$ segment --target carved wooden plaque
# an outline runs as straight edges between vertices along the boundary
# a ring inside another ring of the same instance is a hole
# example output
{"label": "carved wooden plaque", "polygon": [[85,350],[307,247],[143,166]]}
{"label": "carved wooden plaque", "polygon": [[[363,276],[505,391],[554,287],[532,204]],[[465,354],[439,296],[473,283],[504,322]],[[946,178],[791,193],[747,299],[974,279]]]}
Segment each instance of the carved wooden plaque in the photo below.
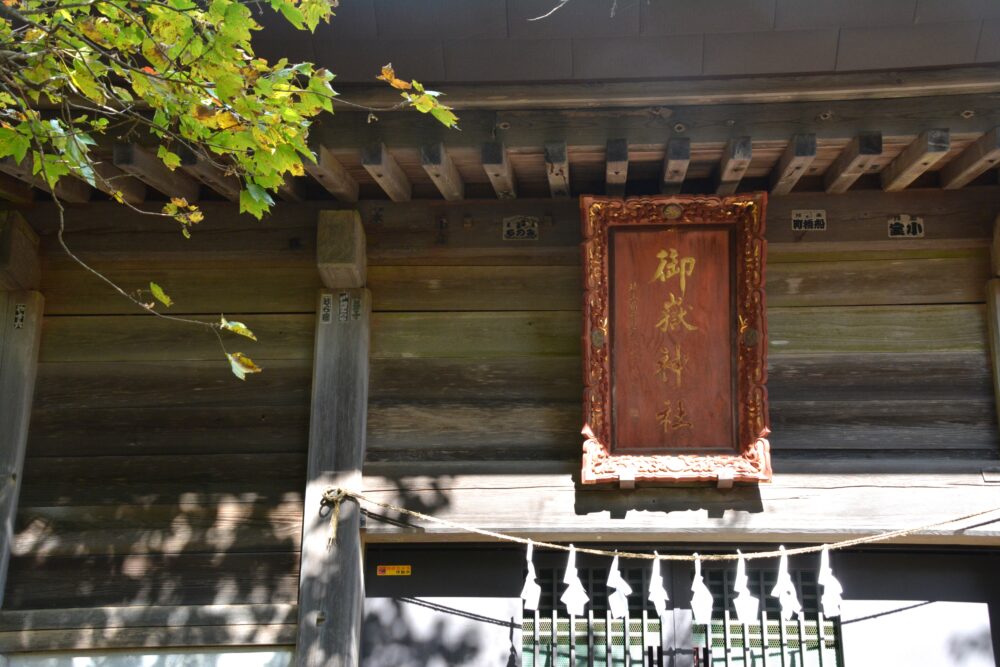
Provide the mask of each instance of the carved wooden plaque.
{"label": "carved wooden plaque", "polygon": [[638,482],[763,482],[771,479],[766,381],[767,344],[764,281],[766,250],[764,234],[766,195],[659,197],[622,200],[588,197],[582,199],[585,295],[583,344],[585,376],[582,483],[617,482],[626,487]]}

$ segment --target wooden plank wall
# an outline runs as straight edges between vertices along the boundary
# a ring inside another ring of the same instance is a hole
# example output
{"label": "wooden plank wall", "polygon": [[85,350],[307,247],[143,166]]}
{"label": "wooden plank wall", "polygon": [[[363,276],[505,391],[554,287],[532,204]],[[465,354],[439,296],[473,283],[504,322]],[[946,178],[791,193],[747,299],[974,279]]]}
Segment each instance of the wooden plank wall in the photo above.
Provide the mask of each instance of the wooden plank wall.
{"label": "wooden plank wall", "polygon": [[[75,250],[129,290],[157,281],[174,299],[176,313],[239,319],[255,330],[261,342],[231,341],[266,369],[242,383],[231,377],[214,336],[142,315],[65,259],[55,244],[52,213],[41,204],[28,217],[42,236],[46,311],[35,401],[6,606],[7,610],[88,608],[60,625],[84,627],[59,641],[76,647],[116,645],[115,633],[88,631],[127,608],[163,610],[179,605],[240,605],[240,627],[207,620],[204,636],[216,643],[287,643],[293,631],[311,379],[315,295],[320,286],[315,257],[316,204],[282,205],[265,224],[236,218],[227,205],[206,205],[207,218],[190,242],[164,222],[125,215],[111,205],[94,204],[70,213],[68,240]],[[983,307],[993,221],[1000,209],[1000,187],[976,187],[958,191],[858,192],[839,196],[789,195],[770,204],[768,287],[774,467],[780,473],[974,471],[997,463],[997,435]],[[579,222],[575,199],[453,203],[362,202],[373,304],[367,474],[424,463],[424,469],[531,471],[578,460],[581,396]],[[538,241],[502,241],[502,218],[527,214],[540,219]],[[887,236],[887,218],[902,213],[924,217],[925,239],[893,240]],[[790,210],[825,208],[829,220],[826,232],[791,232]],[[0,626],[0,650],[25,647],[23,615]],[[190,629],[155,633],[158,644],[199,643]],[[246,618],[261,618],[260,631],[246,629]],[[155,614],[140,623],[163,626]]]}

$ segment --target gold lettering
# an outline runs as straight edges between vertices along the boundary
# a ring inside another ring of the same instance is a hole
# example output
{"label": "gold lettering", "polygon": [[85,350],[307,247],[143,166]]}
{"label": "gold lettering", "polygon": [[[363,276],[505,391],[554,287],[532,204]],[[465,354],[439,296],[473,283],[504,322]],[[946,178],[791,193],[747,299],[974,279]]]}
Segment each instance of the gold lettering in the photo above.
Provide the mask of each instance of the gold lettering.
{"label": "gold lettering", "polygon": [[682,428],[691,428],[692,424],[688,419],[688,414],[684,405],[683,399],[676,400],[676,414],[675,407],[670,400],[664,401],[664,409],[656,414],[658,422],[662,427],[664,434]]}
{"label": "gold lettering", "polygon": [[686,293],[686,278],[692,276],[696,261],[694,257],[679,257],[677,249],[671,248],[660,250],[657,254],[659,263],[651,282],[659,281],[664,282],[673,277],[679,276],[680,288],[682,296]]}
{"label": "gold lettering", "polygon": [[662,318],[654,326],[662,332],[675,331],[682,326],[689,331],[696,331],[697,327],[691,324],[686,320],[687,314],[690,309],[683,305],[683,297],[679,298],[674,294],[670,292],[670,301],[664,303]]}
{"label": "gold lettering", "polygon": [[680,344],[676,344],[672,356],[670,350],[666,347],[661,348],[661,354],[658,365],[657,373],[665,383],[668,379],[667,374],[672,372],[675,376],[677,386],[680,387],[682,382],[682,372],[688,361],[688,356],[682,353]]}

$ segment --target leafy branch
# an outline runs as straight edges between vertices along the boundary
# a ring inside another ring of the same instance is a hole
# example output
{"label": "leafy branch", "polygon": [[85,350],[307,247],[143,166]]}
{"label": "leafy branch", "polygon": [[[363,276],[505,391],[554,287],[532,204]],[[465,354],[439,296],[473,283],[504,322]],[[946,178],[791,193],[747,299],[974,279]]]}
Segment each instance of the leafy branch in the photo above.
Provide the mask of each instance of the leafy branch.
{"label": "leafy branch", "polygon": [[[127,200],[115,182],[114,170],[103,169],[96,149],[113,139],[130,138],[156,143],[156,156],[171,171],[181,166],[181,154],[188,152],[240,181],[239,210],[260,219],[275,205],[272,195],[291,176],[303,176],[305,161],[317,161],[307,144],[311,125],[322,112],[333,112],[333,100],[373,112],[384,111],[340,100],[332,87],[333,73],[309,63],[270,62],[253,54],[252,34],[261,29],[250,9],[262,3],[233,0],[0,0],[0,158],[27,167],[51,189],[59,214],[59,243],[70,258],[139,308],[158,317],[212,329],[238,378],[260,370],[245,354],[228,351],[220,334],[223,330],[255,340],[247,326],[221,318],[217,323],[175,316],[156,310],[173,302],[158,284],[150,283],[151,301],[130,293],[75,255],[65,241],[65,212],[56,187],[62,178],[76,178],[108,192],[116,201],[135,210],[175,221],[186,238],[204,217],[197,205],[173,196],[158,211],[144,210]],[[399,80],[390,64],[377,77],[400,91],[401,101],[389,109],[409,107],[431,115],[448,127],[457,127],[457,118],[434,91],[426,90],[419,82]],[[298,29],[313,31],[332,17],[338,0],[266,0],[266,4]]]}

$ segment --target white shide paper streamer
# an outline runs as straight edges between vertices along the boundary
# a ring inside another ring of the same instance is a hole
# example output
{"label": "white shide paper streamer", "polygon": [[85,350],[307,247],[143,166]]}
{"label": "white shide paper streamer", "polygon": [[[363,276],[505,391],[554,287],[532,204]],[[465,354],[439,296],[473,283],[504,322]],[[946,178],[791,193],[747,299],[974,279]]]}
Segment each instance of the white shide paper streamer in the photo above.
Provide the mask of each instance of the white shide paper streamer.
{"label": "white shide paper streamer", "polygon": [[536,580],[536,572],[533,563],[533,545],[530,541],[527,546],[526,563],[527,561],[527,575],[520,596],[524,603],[524,608],[530,611],[534,611],[538,609],[541,591],[541,587]]}
{"label": "white shide paper streamer", "polygon": [[627,615],[628,609],[628,602],[627,598],[632,592],[631,588],[621,575],[619,567],[619,557],[616,555],[613,560],[607,581],[607,585],[613,592],[608,593],[608,602],[613,619],[618,619]]}
{"label": "white shide paper streamer", "polygon": [[711,623],[711,619],[713,603],[712,595],[705,583],[701,571],[701,560],[695,552],[695,568],[694,577],[691,588],[692,592],[692,610],[695,622],[699,624],[707,624]]}
{"label": "white shide paper streamer", "polygon": [[659,553],[653,552],[657,557],[652,564],[652,569],[649,586],[648,599],[655,607],[658,617],[664,618],[666,611],[666,603],[669,599],[663,584],[663,579],[660,568]]}
{"label": "white shide paper streamer", "polygon": [[841,611],[843,587],[833,574],[829,559],[829,549],[825,548],[821,551],[821,562],[818,575],[818,583],[823,586],[821,601],[824,616],[831,618],[839,616]]}
{"label": "white shide paper streamer", "polygon": [[736,595],[733,602],[739,622],[745,625],[757,620],[759,608],[759,600],[751,594],[748,588],[748,577],[746,573],[746,563],[742,553],[738,551],[739,557],[733,591]]}
{"label": "white shide paper streamer", "polygon": [[571,545],[570,546],[563,582],[568,585],[560,599],[565,606],[569,614],[573,616],[582,616],[586,605],[589,599],[579,578],[575,562],[576,558],[575,546]]}
{"label": "white shide paper streamer", "polygon": [[781,553],[776,584],[771,592],[771,596],[778,598],[781,610],[781,617],[786,621],[791,619],[793,614],[802,617],[802,607],[798,599],[796,589],[788,570],[788,557],[784,546],[780,546],[779,549]]}

